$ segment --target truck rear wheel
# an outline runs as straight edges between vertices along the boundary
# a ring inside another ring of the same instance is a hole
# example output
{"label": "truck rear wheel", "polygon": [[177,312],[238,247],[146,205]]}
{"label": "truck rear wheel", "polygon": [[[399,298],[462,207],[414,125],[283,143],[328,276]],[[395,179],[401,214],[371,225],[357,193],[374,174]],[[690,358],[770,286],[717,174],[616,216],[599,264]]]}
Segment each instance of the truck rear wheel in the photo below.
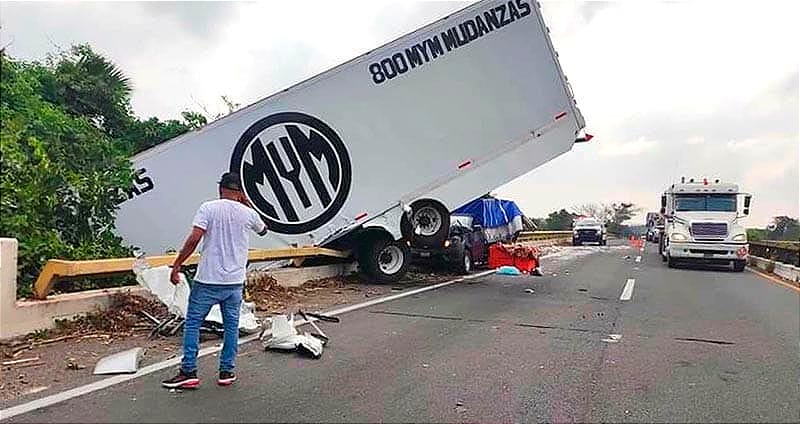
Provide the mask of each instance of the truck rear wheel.
{"label": "truck rear wheel", "polygon": [[376,237],[365,240],[365,244],[358,257],[359,265],[363,272],[370,278],[382,283],[389,283],[398,281],[404,277],[411,259],[411,254],[408,245],[403,241],[396,241],[387,235],[382,237]]}
{"label": "truck rear wheel", "polygon": [[410,240],[413,246],[422,247],[439,247],[448,236],[450,224],[450,212],[440,203],[433,200],[419,200],[411,205],[412,210],[409,218],[408,214],[403,214],[401,221],[401,232],[405,239]]}

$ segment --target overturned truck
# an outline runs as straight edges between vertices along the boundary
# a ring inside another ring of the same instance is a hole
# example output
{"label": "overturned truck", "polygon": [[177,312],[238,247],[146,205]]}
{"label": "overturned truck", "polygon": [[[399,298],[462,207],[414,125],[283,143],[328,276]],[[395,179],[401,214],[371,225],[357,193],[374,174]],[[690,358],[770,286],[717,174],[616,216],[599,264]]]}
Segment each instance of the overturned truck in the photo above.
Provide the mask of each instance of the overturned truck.
{"label": "overturned truck", "polygon": [[126,241],[153,255],[179,246],[198,204],[216,197],[216,180],[223,171],[239,172],[246,196],[271,231],[268,237],[252,239],[252,247],[322,246],[352,251],[362,270],[381,282],[401,279],[410,260],[410,247],[438,245],[448,236],[450,211],[570,150],[574,142],[587,140],[582,134],[584,122],[559,64],[538,6],[534,0],[481,1],[376,49],[250,105],[203,127],[134,156],[136,180],[118,214],[117,229]]}

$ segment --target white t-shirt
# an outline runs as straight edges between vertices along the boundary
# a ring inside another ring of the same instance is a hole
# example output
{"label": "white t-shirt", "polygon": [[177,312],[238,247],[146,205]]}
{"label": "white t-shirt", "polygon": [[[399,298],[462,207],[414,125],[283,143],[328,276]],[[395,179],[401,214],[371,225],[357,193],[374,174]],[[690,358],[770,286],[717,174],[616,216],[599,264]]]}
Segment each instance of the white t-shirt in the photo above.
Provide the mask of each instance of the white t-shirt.
{"label": "white t-shirt", "polygon": [[265,231],[265,224],[254,210],[235,201],[224,199],[219,199],[203,203],[198,210],[194,218],[192,225],[205,230],[200,251],[201,257],[195,278],[199,282],[209,284],[243,284],[245,279],[249,244],[249,229],[258,233]]}

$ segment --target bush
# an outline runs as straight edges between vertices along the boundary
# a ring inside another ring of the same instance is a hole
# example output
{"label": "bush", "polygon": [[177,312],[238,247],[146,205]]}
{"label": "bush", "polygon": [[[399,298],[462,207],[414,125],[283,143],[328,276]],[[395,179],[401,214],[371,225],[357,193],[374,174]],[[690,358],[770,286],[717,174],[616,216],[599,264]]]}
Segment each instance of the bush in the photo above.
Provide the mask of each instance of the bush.
{"label": "bush", "polygon": [[123,149],[118,146],[99,128],[85,117],[70,114],[61,106],[43,99],[41,79],[54,71],[37,63],[16,62],[0,54],[0,178],[0,236],[17,238],[19,242],[18,281],[18,296],[27,296],[45,261],[50,258],[81,259],[128,256],[131,252],[113,232],[116,206],[125,198],[123,190],[132,182],[130,167]]}

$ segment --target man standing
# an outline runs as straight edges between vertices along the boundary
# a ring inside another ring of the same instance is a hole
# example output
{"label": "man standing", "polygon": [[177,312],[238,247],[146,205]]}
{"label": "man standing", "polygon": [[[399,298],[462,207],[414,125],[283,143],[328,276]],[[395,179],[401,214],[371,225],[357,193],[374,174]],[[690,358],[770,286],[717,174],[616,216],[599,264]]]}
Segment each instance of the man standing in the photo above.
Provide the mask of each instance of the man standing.
{"label": "man standing", "polygon": [[201,257],[190,293],[187,313],[185,318],[183,342],[183,357],[180,369],[176,376],[161,383],[168,388],[196,388],[200,382],[196,374],[200,327],[213,305],[219,304],[223,318],[224,336],[223,348],[220,357],[218,385],[230,385],[235,381],[234,362],[238,349],[239,315],[248,257],[249,229],[263,236],[268,232],[266,226],[257,213],[250,207],[242,190],[239,175],[231,172],[222,175],[219,183],[219,199],[203,203],[197,211],[192,224],[192,229],[172,267],[171,282],[178,285],[180,269],[185,260],[190,257],[202,239]]}

